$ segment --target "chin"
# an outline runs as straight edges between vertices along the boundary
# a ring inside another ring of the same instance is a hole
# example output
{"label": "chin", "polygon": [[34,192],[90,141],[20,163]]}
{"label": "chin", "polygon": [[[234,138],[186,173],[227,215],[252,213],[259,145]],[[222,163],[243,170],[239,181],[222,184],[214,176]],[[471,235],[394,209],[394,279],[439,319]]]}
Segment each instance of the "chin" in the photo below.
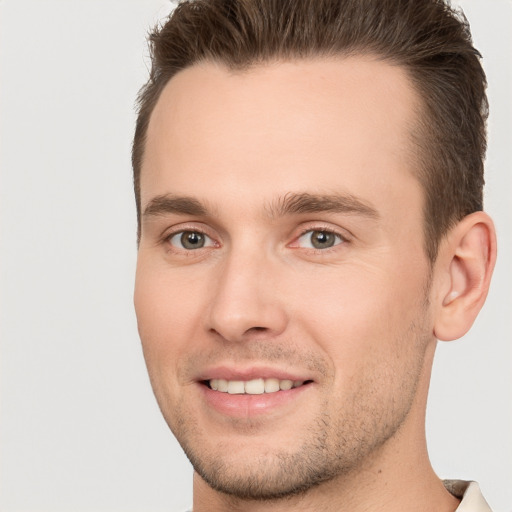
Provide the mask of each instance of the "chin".
{"label": "chin", "polygon": [[[244,456],[238,457],[236,450],[232,450],[233,457],[208,457],[203,453],[198,458],[195,453],[186,453],[198,475],[213,489],[226,495],[245,500],[262,501],[273,501],[302,495],[322,483],[336,477],[339,472],[333,471],[333,467],[327,467],[326,458],[318,454],[308,454],[300,452],[293,454],[275,451],[267,455],[251,457]],[[314,460],[316,456],[320,460]]]}
{"label": "chin", "polygon": [[[305,428],[299,428],[286,432],[277,432],[273,438],[267,429],[265,434],[258,430],[251,435],[248,431],[228,434],[222,440],[212,436],[208,439],[204,430],[197,428],[197,422],[193,427],[189,421],[186,430],[176,429],[175,434],[196,472],[209,487],[228,496],[244,500],[263,501],[279,500],[302,495],[317,486],[349,472],[353,469],[354,461],[364,457],[364,453],[354,453],[353,449],[332,442],[333,438],[326,426],[330,424],[329,416],[325,414]],[[343,457],[344,448],[348,449],[349,457]],[[364,444],[359,448],[365,450]]]}

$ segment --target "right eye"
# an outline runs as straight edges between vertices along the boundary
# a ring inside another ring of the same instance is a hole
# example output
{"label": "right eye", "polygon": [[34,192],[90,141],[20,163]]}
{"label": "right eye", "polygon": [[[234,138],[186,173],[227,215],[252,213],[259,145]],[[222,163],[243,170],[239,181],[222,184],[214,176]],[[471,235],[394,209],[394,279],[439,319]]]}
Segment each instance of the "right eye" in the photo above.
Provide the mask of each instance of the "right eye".
{"label": "right eye", "polygon": [[205,234],[199,231],[181,231],[171,235],[168,239],[169,243],[175,248],[188,251],[192,250],[201,249],[207,247],[211,247],[215,245],[213,240]]}

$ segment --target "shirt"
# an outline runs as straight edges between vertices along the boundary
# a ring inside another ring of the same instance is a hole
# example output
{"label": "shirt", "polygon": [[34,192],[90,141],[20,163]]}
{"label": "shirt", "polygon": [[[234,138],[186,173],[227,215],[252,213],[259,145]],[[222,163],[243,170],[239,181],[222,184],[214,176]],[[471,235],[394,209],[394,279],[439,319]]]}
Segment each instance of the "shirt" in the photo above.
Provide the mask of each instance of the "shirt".
{"label": "shirt", "polygon": [[446,489],[454,496],[462,500],[459,506],[456,510],[456,512],[492,512],[491,509],[485,500],[480,490],[478,483],[458,480],[444,480],[443,482]]}

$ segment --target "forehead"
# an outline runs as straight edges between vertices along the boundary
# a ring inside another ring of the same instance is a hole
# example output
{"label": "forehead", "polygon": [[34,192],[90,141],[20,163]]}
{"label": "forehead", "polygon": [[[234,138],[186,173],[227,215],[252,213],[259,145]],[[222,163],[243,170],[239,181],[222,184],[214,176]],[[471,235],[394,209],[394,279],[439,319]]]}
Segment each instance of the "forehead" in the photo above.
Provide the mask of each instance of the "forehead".
{"label": "forehead", "polygon": [[[247,194],[247,202],[255,201],[272,191],[281,196],[289,192],[331,192],[333,187],[341,188],[352,194],[359,193],[362,186],[369,197],[394,193],[412,179],[413,154],[410,134],[415,123],[418,99],[403,68],[369,57],[304,60],[268,63],[242,72],[234,72],[217,63],[202,63],[181,71],[164,88],[150,119],[141,178],[141,207],[157,194],[171,193],[196,196],[205,193],[212,202],[222,202],[222,197]],[[201,190],[201,184],[208,184],[209,188]],[[212,189],[213,182],[220,185]]]}

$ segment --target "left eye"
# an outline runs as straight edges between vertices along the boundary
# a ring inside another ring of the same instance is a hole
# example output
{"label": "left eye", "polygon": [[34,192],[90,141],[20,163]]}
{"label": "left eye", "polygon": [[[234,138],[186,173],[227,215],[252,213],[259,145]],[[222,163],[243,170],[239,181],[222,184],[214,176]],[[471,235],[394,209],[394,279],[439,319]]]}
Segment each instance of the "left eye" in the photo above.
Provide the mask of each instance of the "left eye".
{"label": "left eye", "polygon": [[182,231],[175,234],[168,239],[171,245],[180,249],[189,250],[194,250],[215,245],[212,239],[203,233],[198,231]]}
{"label": "left eye", "polygon": [[298,238],[298,245],[301,247],[317,249],[327,249],[335,246],[343,242],[343,240],[341,236],[329,231],[323,230],[310,230],[305,233]]}

